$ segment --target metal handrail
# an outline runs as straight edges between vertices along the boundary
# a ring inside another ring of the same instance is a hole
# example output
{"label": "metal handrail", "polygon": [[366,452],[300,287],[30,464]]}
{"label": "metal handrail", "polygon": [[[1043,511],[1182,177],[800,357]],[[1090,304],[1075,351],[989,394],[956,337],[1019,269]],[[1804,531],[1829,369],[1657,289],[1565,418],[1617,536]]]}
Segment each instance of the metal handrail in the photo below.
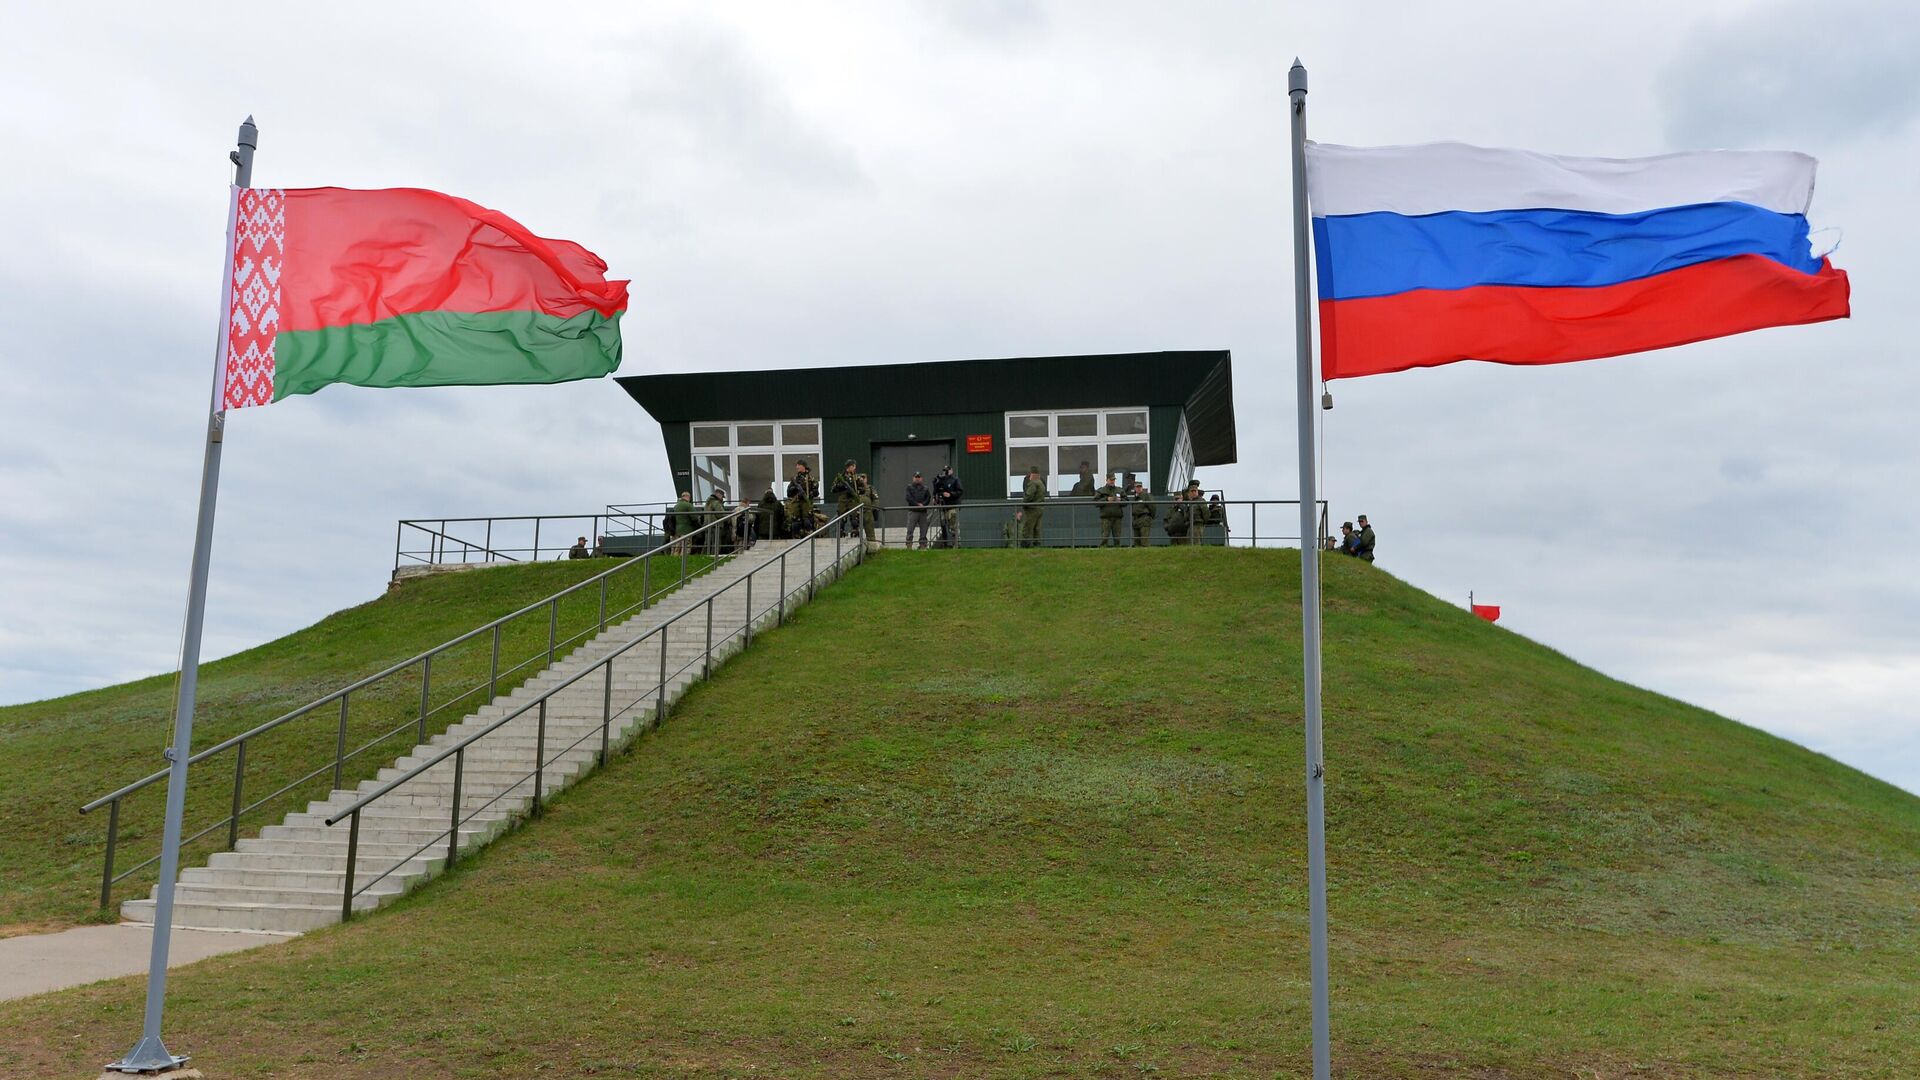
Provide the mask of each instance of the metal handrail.
{"label": "metal handrail", "polygon": [[[703,531],[723,528],[748,512],[736,508],[679,537],[674,545],[628,560],[515,611],[333,691],[298,708],[191,755],[187,764],[197,764],[229,749],[237,749],[232,811],[188,839],[196,840],[226,825],[229,849],[236,841],[241,816],[331,770],[338,787],[346,763],[411,726],[425,742],[427,719],[480,689],[472,686],[436,707],[430,706],[432,658],[483,635],[493,634],[493,659],[486,686],[497,690],[498,680],[538,660],[540,653],[500,671],[499,648],[502,627],[544,607],[550,612],[546,660],[551,663],[562,644],[570,645],[586,635],[586,629],[562,641],[557,634],[560,601],[598,583],[601,590],[600,610],[593,632],[603,631],[610,617],[616,620],[636,608],[644,608],[653,595],[651,584],[644,584],[639,602],[611,614],[606,610],[608,578],[640,566],[643,584],[649,581],[654,558],[677,554],[681,565],[676,584],[688,581],[688,557]],[[333,759],[264,799],[248,804],[243,800],[247,742],[337,701],[341,711]],[[348,753],[346,746],[349,704],[352,695],[414,665],[422,666],[421,705],[417,717]],[[83,815],[105,806],[110,807],[100,898],[102,908],[110,906],[112,886],[155,861],[151,858],[115,874],[120,804],[124,799],[170,775],[164,768],[80,806]],[[702,573],[710,571],[717,562],[707,564]]]}
{"label": "metal handrail", "polygon": [[[464,551],[471,550],[488,556],[511,562],[521,561],[506,553],[450,534],[443,531],[429,528],[419,520],[402,519],[399,523],[400,528],[410,528],[441,540],[458,543]],[[398,532],[396,538],[396,560],[401,552]],[[443,543],[440,549],[445,550],[447,545]],[[461,519],[434,519],[444,521]]]}
{"label": "metal handrail", "polygon": [[[647,553],[637,559],[624,561],[615,567],[562,589],[548,597],[471,630],[328,694],[281,716],[192,755],[187,763],[194,764],[310,712],[343,696],[365,688],[411,666],[543,607],[548,607],[571,594],[665,553],[665,548]],[[80,808],[80,813],[88,813],[114,799],[123,797],[166,777],[169,770],[163,769],[111,793],[97,798]],[[676,545],[706,529],[725,524],[728,519],[722,517],[676,540]],[[735,509],[728,517],[738,517],[747,511]]]}
{"label": "metal handrail", "polygon": [[[602,696],[601,763],[605,762],[612,718],[626,713],[646,699],[644,695],[614,713],[611,703],[613,663],[656,635],[662,639],[660,674],[653,700],[660,720],[668,714],[667,685],[698,663],[711,670],[713,651],[712,611],[714,602],[733,588],[743,586],[748,597],[741,628],[720,638],[722,646],[738,634],[750,644],[756,616],[752,600],[752,578],[764,565],[708,594],[699,604],[680,611],[474,733],[450,745],[323,819],[326,828],[350,820],[342,899],[342,921],[351,920],[354,900],[403,866],[446,840],[448,866],[457,858],[460,827],[530,780],[534,782],[531,813],[540,815],[544,772],[556,761],[594,736],[590,729],[549,759],[544,745],[549,700],[603,669],[606,689]],[[451,759],[455,764],[449,826],[360,886],[355,888],[360,815],[368,806]],[[469,813],[464,812],[461,791],[467,749],[537,708],[540,719],[533,768]],[[703,610],[707,620],[707,639],[703,656],[680,665],[670,675],[666,668],[666,632],[682,620]],[[790,590],[786,584],[786,561],[794,549],[783,549],[778,560],[781,587],[773,608],[777,624],[786,622],[787,600],[803,590],[810,591],[822,574],[811,566],[806,581]],[[853,508],[835,517],[805,537],[809,544],[865,508]],[[831,574],[843,573],[845,558],[840,551],[838,531]],[[865,543],[856,547],[856,562],[864,560]]]}

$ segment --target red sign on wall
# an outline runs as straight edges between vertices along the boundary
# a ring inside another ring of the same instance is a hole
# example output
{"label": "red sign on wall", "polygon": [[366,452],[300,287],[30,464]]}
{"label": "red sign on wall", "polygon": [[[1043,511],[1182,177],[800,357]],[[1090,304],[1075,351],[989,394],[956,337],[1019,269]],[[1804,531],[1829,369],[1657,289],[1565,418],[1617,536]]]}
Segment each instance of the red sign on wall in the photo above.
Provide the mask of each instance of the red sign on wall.
{"label": "red sign on wall", "polygon": [[966,452],[971,454],[993,453],[993,436],[989,434],[973,434],[966,436]]}

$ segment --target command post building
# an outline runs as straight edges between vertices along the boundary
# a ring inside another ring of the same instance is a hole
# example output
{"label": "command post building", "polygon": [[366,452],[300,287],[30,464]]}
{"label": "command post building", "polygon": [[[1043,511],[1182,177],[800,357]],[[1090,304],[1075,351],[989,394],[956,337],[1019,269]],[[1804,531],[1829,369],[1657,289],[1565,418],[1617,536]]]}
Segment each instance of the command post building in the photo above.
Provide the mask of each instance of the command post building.
{"label": "command post building", "polygon": [[1230,352],[1222,350],[976,360],[811,369],[631,376],[617,382],[661,424],[675,491],[688,491],[698,501],[718,487],[732,500],[755,499],[771,488],[781,495],[796,462],[804,460],[823,483],[850,458],[869,475],[883,503],[898,506],[915,470],[931,479],[942,466],[953,465],[971,503],[1016,496],[1029,466],[1039,466],[1053,495],[1066,494],[1086,461],[1097,475],[1132,472],[1157,492],[1183,489],[1199,466],[1231,464],[1236,457]]}

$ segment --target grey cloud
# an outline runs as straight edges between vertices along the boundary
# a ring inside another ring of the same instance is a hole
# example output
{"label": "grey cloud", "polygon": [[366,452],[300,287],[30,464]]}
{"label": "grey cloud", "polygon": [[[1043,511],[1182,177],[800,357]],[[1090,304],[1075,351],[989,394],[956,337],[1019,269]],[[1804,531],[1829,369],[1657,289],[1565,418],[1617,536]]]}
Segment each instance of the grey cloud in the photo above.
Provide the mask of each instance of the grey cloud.
{"label": "grey cloud", "polygon": [[644,152],[653,162],[647,172],[660,175],[663,162],[698,162],[701,168],[722,168],[761,190],[791,185],[804,190],[860,189],[870,184],[853,149],[814,122],[804,117],[734,35],[695,25],[634,39],[640,46],[632,60],[628,104],[647,141]]}
{"label": "grey cloud", "polygon": [[1817,4],[1794,3],[1739,11],[1691,30],[1655,84],[1667,115],[1667,130],[1675,147],[1825,146],[1853,136],[1895,134],[1907,128],[1920,108],[1920,18],[1906,0],[1840,0]]}
{"label": "grey cloud", "polygon": [[933,6],[947,24],[968,35],[996,42],[1026,38],[1047,26],[1046,14],[1037,0],[935,0]]}

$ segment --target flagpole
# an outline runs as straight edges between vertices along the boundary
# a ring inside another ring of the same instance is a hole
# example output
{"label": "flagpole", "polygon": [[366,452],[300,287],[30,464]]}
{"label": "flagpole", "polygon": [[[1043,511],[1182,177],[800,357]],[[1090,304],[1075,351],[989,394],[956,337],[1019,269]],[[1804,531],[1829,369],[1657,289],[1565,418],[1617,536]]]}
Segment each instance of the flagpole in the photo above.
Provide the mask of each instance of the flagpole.
{"label": "flagpole", "polygon": [[1327,900],[1324,831],[1324,770],[1322,756],[1320,592],[1314,433],[1311,269],[1309,263],[1309,212],[1305,155],[1307,72],[1297,57],[1288,74],[1291,121],[1296,339],[1297,423],[1300,506],[1303,691],[1307,809],[1313,1078],[1328,1080],[1330,1073]]}
{"label": "flagpole", "polygon": [[[174,740],[166,755],[170,763],[161,858],[157,888],[142,1039],[121,1059],[106,1068],[126,1073],[153,1072],[177,1068],[186,1062],[186,1056],[175,1056],[165,1047],[161,1032],[188,766],[191,749],[197,679],[224,428],[223,385],[232,296],[232,253],[235,234],[234,210],[230,211],[222,275],[221,323],[217,337],[215,373],[206,431],[203,465],[177,689]],[[236,165],[234,186],[249,188],[258,133],[251,115],[239,127],[236,150],[229,159]]]}

